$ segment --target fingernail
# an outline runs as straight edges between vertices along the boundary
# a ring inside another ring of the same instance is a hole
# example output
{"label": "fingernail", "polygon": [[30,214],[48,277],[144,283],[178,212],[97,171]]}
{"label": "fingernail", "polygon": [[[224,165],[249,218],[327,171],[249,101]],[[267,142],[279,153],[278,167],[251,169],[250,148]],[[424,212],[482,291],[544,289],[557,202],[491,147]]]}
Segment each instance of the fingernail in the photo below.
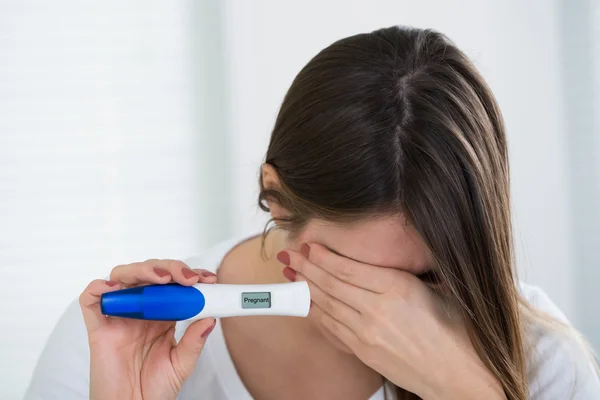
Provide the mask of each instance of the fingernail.
{"label": "fingernail", "polygon": [[169,272],[166,271],[160,268],[156,267],[154,267],[154,270],[155,274],[162,278],[163,277],[170,275]]}
{"label": "fingernail", "polygon": [[213,330],[216,324],[216,320],[214,320],[214,322],[203,332],[201,336],[203,339],[207,338],[207,337]]}
{"label": "fingernail", "polygon": [[286,265],[286,266],[290,264],[290,259],[289,254],[285,251],[280,251],[277,255],[277,259],[282,263]]}
{"label": "fingernail", "polygon": [[203,277],[207,277],[216,276],[216,274],[214,274],[214,273],[207,270],[203,270],[202,269],[201,274]]}
{"label": "fingernail", "polygon": [[119,283],[116,281],[106,281],[105,284],[110,287],[113,287],[117,285]]}
{"label": "fingernail", "polygon": [[307,258],[309,258],[310,251],[310,247],[307,243],[303,243],[301,247],[301,253]]}
{"label": "fingernail", "polygon": [[286,266],[283,270],[283,274],[285,278],[292,282],[295,282],[296,278],[296,271],[295,271],[291,268]]}
{"label": "fingernail", "polygon": [[192,270],[188,268],[184,267],[181,271],[185,278],[188,279],[193,278],[198,276],[198,274]]}

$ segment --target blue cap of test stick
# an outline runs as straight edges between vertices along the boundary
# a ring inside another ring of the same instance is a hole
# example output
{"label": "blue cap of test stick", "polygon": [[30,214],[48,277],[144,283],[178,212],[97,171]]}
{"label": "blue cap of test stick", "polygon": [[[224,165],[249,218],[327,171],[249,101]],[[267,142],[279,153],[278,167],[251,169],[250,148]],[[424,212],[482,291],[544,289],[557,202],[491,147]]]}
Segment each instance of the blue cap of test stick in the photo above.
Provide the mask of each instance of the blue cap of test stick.
{"label": "blue cap of test stick", "polygon": [[167,284],[165,285],[157,285],[143,286],[119,290],[103,294],[101,298],[101,310],[103,315],[148,320],[179,321],[188,319],[200,313],[205,305],[205,299],[203,294],[193,287],[176,284]]}

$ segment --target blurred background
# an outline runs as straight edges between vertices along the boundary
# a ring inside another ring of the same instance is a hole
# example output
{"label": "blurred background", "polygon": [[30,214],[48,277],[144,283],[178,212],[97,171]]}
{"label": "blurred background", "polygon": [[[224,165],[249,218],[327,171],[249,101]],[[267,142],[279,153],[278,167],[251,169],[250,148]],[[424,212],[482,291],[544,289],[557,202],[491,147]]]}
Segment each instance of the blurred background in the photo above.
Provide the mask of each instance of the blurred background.
{"label": "blurred background", "polygon": [[396,24],[433,28],[446,33],[473,59],[496,95],[505,117],[510,142],[517,259],[521,279],[542,287],[581,331],[600,350],[600,47],[600,0],[397,1],[135,0],[74,1],[0,0],[0,313],[2,317],[0,348],[0,399],[17,399],[23,395],[37,358],[58,317],[92,279],[106,276],[114,265],[150,258],[185,258],[231,236],[262,230],[265,219],[256,206],[258,172],[280,102],[296,73],[317,52],[339,38]]}

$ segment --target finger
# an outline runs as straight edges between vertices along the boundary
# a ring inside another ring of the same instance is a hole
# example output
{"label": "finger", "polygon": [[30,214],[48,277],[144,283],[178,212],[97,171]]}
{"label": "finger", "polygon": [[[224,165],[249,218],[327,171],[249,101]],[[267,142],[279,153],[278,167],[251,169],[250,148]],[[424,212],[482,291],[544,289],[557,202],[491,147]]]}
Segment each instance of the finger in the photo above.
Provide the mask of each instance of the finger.
{"label": "finger", "polygon": [[177,260],[165,260],[152,259],[142,262],[117,266],[111,271],[110,280],[118,281],[127,286],[132,286],[147,283],[163,284],[173,281],[186,286],[192,285],[198,282],[199,278],[198,274],[192,270],[184,262]]}
{"label": "finger", "polygon": [[343,344],[347,346],[350,350],[355,351],[356,347],[359,342],[357,335],[347,326],[322,310],[317,304],[313,304],[310,312],[317,321],[320,324],[334,336],[338,338]]}
{"label": "finger", "polygon": [[324,292],[359,311],[364,308],[365,302],[374,301],[372,297],[377,295],[372,292],[345,282],[339,279],[324,269],[312,263],[301,254],[292,250],[285,250],[289,255],[290,262],[289,267],[300,273],[320,288]]}
{"label": "finger", "polygon": [[81,294],[79,298],[79,302],[80,306],[88,333],[93,331],[108,323],[108,319],[101,313],[100,302],[102,294],[123,288],[117,281],[93,280]]}
{"label": "finger", "polygon": [[174,365],[184,379],[188,377],[194,369],[196,365],[199,356],[204,347],[207,337],[214,328],[216,324],[216,319],[212,318],[207,318],[193,323],[187,328],[183,336],[177,345],[171,349],[171,354]]}
{"label": "finger", "polygon": [[311,301],[319,307],[319,309],[350,328],[352,330],[360,329],[361,319],[360,313],[355,309],[322,291],[319,287],[307,279],[310,291]]}
{"label": "finger", "polygon": [[396,270],[392,268],[383,267],[362,263],[346,257],[341,256],[321,245],[317,243],[312,243],[308,244],[304,244],[302,251],[310,261],[343,281],[368,290],[378,293],[383,293],[389,290],[392,284]]}
{"label": "finger", "polygon": [[195,271],[199,276],[199,282],[206,283],[216,283],[217,281],[217,275],[214,273],[205,269],[193,269],[194,273]]}

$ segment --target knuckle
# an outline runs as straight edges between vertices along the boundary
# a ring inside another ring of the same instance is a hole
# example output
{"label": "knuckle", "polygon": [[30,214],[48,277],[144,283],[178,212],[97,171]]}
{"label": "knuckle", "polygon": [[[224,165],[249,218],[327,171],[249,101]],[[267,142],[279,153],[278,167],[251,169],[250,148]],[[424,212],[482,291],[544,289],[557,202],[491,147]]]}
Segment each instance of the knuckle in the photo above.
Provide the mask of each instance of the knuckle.
{"label": "knuckle", "polygon": [[379,301],[374,301],[370,302],[363,302],[363,306],[362,304],[364,314],[370,317],[379,314],[381,310],[381,306]]}
{"label": "knuckle", "polygon": [[119,278],[130,274],[136,270],[144,267],[146,262],[141,263],[137,263],[123,264],[115,266],[111,271],[110,276],[110,280],[120,280]]}
{"label": "knuckle", "polygon": [[330,293],[335,291],[337,288],[337,283],[336,279],[332,276],[330,276],[325,278],[323,284],[325,291],[330,292]]}
{"label": "knuckle", "polygon": [[328,318],[325,316],[323,316],[324,323],[335,336],[337,336],[341,335],[342,331],[340,324],[332,318]]}
{"label": "knuckle", "polygon": [[331,328],[335,336],[341,336],[342,332],[342,330],[340,324],[336,322],[332,321],[329,323],[331,324]]}
{"label": "knuckle", "polygon": [[171,270],[181,270],[182,268],[186,268],[188,267],[183,261],[177,260],[167,260],[167,268]]}
{"label": "knuckle", "polygon": [[89,282],[84,291],[85,292],[89,291],[89,290],[100,282],[102,282],[103,281],[99,279],[95,279],[90,282]]}
{"label": "knuckle", "polygon": [[365,322],[361,331],[357,335],[362,343],[369,346],[377,346],[381,344],[382,340],[381,338],[382,326],[385,317],[378,313],[366,316],[365,317]]}
{"label": "knuckle", "polygon": [[340,278],[347,281],[352,279],[354,277],[355,273],[355,269],[353,264],[348,262],[340,262],[337,268]]}
{"label": "knuckle", "polygon": [[202,276],[215,276],[216,278],[216,274],[213,272],[209,270],[202,268],[192,268],[192,270]]}
{"label": "knuckle", "polygon": [[375,326],[371,325],[364,328],[362,333],[360,337],[361,341],[367,346],[374,347],[378,346],[381,342],[380,332]]}
{"label": "knuckle", "polygon": [[120,275],[121,273],[128,265],[122,264],[124,265],[118,265],[113,268],[110,273],[110,279],[114,279],[115,277]]}
{"label": "knuckle", "polygon": [[101,287],[99,286],[105,282],[105,281],[100,279],[96,279],[96,280],[91,281],[84,290],[80,294],[78,298],[79,304],[82,305],[87,300],[89,292],[90,293],[96,287]]}
{"label": "knuckle", "polygon": [[136,270],[141,266],[141,263],[132,263],[130,264],[125,264],[119,265],[113,268],[108,279],[121,282],[125,280],[135,274]]}
{"label": "knuckle", "polygon": [[335,308],[335,303],[333,299],[331,297],[327,296],[326,298],[325,296],[323,307],[324,311],[331,313]]}
{"label": "knuckle", "polygon": [[367,302],[363,302],[361,313],[366,318],[371,318],[372,315],[376,315],[379,310],[379,306],[376,304],[372,304],[375,302],[365,301]]}

